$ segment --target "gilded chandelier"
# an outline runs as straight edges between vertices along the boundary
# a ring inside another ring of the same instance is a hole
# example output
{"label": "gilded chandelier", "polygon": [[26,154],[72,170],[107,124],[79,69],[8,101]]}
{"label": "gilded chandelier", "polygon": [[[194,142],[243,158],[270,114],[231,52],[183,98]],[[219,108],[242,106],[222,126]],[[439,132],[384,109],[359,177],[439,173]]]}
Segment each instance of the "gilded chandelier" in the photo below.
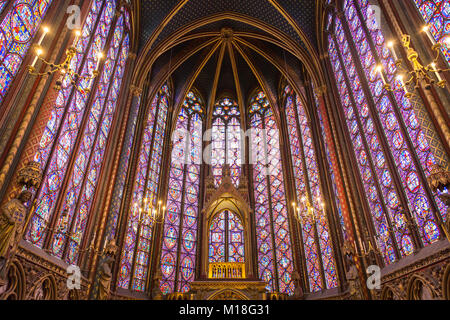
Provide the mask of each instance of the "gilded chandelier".
{"label": "gilded chandelier", "polygon": [[395,48],[395,42],[391,41],[387,43],[387,46],[390,50],[395,61],[396,69],[396,79],[400,84],[394,87],[388,82],[383,72],[383,67],[380,63],[376,68],[376,70],[380,75],[384,84],[384,88],[389,91],[394,92],[398,90],[404,90],[406,98],[411,98],[415,93],[408,91],[409,85],[414,84],[414,88],[416,91],[419,87],[419,83],[425,82],[425,88],[428,89],[434,86],[442,88],[446,88],[447,82],[442,78],[441,73],[450,71],[450,69],[441,69],[438,67],[439,59],[441,52],[442,44],[436,42],[432,34],[430,33],[428,24],[421,30],[426,33],[432,44],[432,49],[436,54],[434,60],[429,64],[425,66],[419,61],[419,54],[411,46],[411,39],[410,35],[403,34],[401,39],[403,48],[405,49],[408,60],[412,66],[412,70],[409,70],[403,67],[403,60],[398,58]]}
{"label": "gilded chandelier", "polygon": [[[61,76],[56,82],[55,89],[60,90],[64,79],[67,77],[72,85],[76,87],[81,93],[89,93],[94,80],[99,74],[99,68],[101,60],[104,57],[102,52],[97,52],[97,64],[95,69],[88,75],[81,75],[76,70],[72,69],[71,64],[74,57],[78,54],[82,54],[83,53],[77,50],[76,46],[81,35],[81,30],[75,30],[75,39],[72,45],[67,49],[65,60],[61,63],[50,62],[42,58],[44,51],[41,45],[45,37],[51,30],[47,27],[43,27],[43,31],[41,37],[35,46],[36,50],[36,55],[34,60],[30,66],[28,66],[28,73],[34,76],[40,76],[51,75],[57,72],[59,72]],[[38,72],[35,67],[38,60],[43,63],[49,71],[43,72]],[[84,82],[88,84],[84,87],[78,85],[79,82]]]}

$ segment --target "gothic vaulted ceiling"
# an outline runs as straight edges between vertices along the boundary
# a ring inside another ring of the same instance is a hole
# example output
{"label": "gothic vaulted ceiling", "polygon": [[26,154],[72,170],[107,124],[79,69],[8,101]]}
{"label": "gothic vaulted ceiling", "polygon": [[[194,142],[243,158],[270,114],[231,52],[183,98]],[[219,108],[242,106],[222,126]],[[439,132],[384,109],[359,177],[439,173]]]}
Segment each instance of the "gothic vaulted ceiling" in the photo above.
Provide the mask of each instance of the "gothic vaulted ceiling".
{"label": "gothic vaulted ceiling", "polygon": [[261,87],[274,105],[276,102],[276,96],[280,79],[285,78],[292,83],[301,84],[303,71],[312,74],[317,48],[317,32],[318,0],[149,0],[135,0],[139,21],[139,41],[138,58],[139,70],[136,79],[150,78],[155,90],[170,76],[173,82],[175,93],[175,102],[180,104],[187,91],[193,88],[197,89],[208,106],[213,105],[216,99],[226,94],[246,105],[250,95],[256,87]]}

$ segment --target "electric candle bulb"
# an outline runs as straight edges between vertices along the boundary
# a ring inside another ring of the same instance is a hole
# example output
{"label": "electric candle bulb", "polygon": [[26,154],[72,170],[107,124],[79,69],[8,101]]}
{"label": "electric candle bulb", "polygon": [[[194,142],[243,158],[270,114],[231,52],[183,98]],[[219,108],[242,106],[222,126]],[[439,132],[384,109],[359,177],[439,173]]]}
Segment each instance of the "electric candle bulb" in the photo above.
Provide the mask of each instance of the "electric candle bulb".
{"label": "electric candle bulb", "polygon": [[404,77],[403,75],[399,75],[398,74],[397,79],[401,84],[401,85],[404,90],[407,95],[408,93],[408,91],[404,82]]}
{"label": "electric candle bulb", "polygon": [[382,80],[385,85],[387,84],[386,79],[385,80],[384,75],[382,71],[383,71],[383,67],[380,65],[379,64],[376,68],[376,70],[380,75]]}
{"label": "electric candle bulb", "polygon": [[80,30],[76,30],[75,33],[75,38],[74,42],[76,45],[78,41],[80,36],[81,36],[81,32]]}
{"label": "electric candle bulb", "polygon": [[436,40],[435,39],[431,33],[429,25],[427,25],[423,27],[422,31],[425,32],[432,43],[434,45],[436,44]]}
{"label": "electric candle bulb", "polygon": [[447,35],[444,39],[444,43],[448,46],[450,46],[450,35]]}
{"label": "electric candle bulb", "polygon": [[102,58],[103,58],[103,53],[101,52],[100,51],[97,55],[97,63],[96,70],[99,70],[100,63]]}
{"label": "electric candle bulb", "polygon": [[431,64],[432,70],[436,75],[437,78],[439,82],[442,82],[443,80],[439,73],[437,69],[437,67],[435,63],[433,63]]}
{"label": "electric candle bulb", "polygon": [[399,60],[398,59],[398,57],[396,53],[394,43],[393,41],[389,41],[387,44],[387,46],[390,50],[393,56],[395,61]]}
{"label": "electric candle bulb", "polygon": [[45,37],[49,31],[50,31],[48,27],[44,27],[43,29],[43,33],[42,33],[41,37],[38,42],[38,45],[41,45]]}
{"label": "electric candle bulb", "polygon": [[43,51],[42,49],[38,48],[36,51],[36,55],[34,60],[31,66],[33,67],[36,65],[38,58],[39,60],[40,55],[42,55]]}

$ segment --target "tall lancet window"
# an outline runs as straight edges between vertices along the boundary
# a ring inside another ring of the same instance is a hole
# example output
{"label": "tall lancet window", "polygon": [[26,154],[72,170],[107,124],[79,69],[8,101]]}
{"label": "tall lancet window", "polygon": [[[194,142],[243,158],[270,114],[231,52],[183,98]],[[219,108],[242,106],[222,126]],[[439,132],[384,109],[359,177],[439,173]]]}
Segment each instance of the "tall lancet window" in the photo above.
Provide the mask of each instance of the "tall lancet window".
{"label": "tall lancet window", "polygon": [[258,92],[251,102],[249,111],[251,122],[251,159],[253,166],[253,180],[254,192],[258,263],[258,274],[262,280],[268,282],[267,291],[294,294],[294,284],[292,280],[293,262],[285,189],[280,146],[280,136],[273,112],[270,107],[269,102],[263,92]]}
{"label": "tall lancet window", "polygon": [[175,292],[186,292],[190,290],[190,283],[194,279],[197,243],[197,234],[198,224],[200,168],[202,160],[203,109],[202,102],[193,92],[189,92],[185,100],[178,118],[175,130],[172,136],[173,146],[170,170],[166,220],[164,226],[161,259],[162,278],[160,286],[164,294]]}
{"label": "tall lancet window", "polygon": [[26,239],[38,247],[48,249],[51,254],[72,264],[77,264],[80,256],[80,248],[86,228],[103,161],[108,140],[116,109],[129,50],[129,13],[124,9],[120,9],[120,15],[115,16],[118,2],[111,0],[105,1],[93,1],[80,38],[74,45],[78,51],[72,62],[72,68],[83,75],[90,75],[97,64],[98,52],[105,52],[106,59],[99,69],[99,77],[94,82],[82,80],[74,88],[69,77],[65,77],[54,105],[36,154],[35,161],[39,162],[45,174],[41,186],[36,195],[37,204],[31,220]]}
{"label": "tall lancet window", "polygon": [[0,103],[3,102],[5,96],[27,53],[51,3],[51,0],[18,0],[4,1],[0,1],[0,15],[10,2],[14,2],[0,23]]}
{"label": "tall lancet window", "polygon": [[332,250],[328,222],[324,205],[324,201],[322,191],[320,184],[320,178],[315,149],[310,124],[308,120],[305,108],[299,97],[289,89],[285,104],[286,119],[288,128],[295,182],[297,202],[295,206],[300,211],[302,232],[302,237],[307,269],[310,291],[315,292],[325,289],[333,288],[337,286],[337,279],[335,262]]}
{"label": "tall lancet window", "polygon": [[238,188],[241,171],[241,135],[240,114],[239,107],[236,102],[228,98],[223,98],[216,103],[213,113],[212,142],[212,155],[211,164],[216,187],[220,185],[222,181],[222,171],[224,163],[230,166],[232,180],[235,186]]}
{"label": "tall lancet window", "polygon": [[135,291],[145,291],[152,245],[155,214],[155,210],[162,210],[160,200],[158,200],[161,168],[170,94],[168,86],[164,85],[151,102],[140,148],[140,152],[133,190],[132,201],[128,218],[127,230],[121,262],[118,286],[127,289]]}
{"label": "tall lancet window", "polygon": [[244,263],[244,227],[239,216],[231,211],[226,210],[216,215],[209,227],[209,262],[213,263],[221,262]]}
{"label": "tall lancet window", "polygon": [[[345,0],[344,5],[344,15],[342,19],[335,17],[328,40],[331,62],[335,75],[340,98],[366,196],[377,236],[377,244],[387,265],[414,252],[415,241],[413,233],[417,233],[417,245],[428,245],[438,240],[441,236],[438,220],[440,214],[445,220],[445,207],[438,198],[427,189],[426,177],[430,172],[431,164],[435,163],[435,159],[410,102],[403,91],[399,90],[394,94],[389,94],[383,87],[383,82],[379,70],[380,64],[387,80],[399,88],[399,82],[394,77],[396,68],[376,19],[369,19],[369,1],[361,1]],[[411,227],[411,222],[419,228]]]}
{"label": "tall lancet window", "polygon": [[430,31],[436,42],[442,44],[442,51],[448,63],[450,64],[450,2],[445,0],[414,0],[416,5],[426,24],[429,24],[430,28]]}

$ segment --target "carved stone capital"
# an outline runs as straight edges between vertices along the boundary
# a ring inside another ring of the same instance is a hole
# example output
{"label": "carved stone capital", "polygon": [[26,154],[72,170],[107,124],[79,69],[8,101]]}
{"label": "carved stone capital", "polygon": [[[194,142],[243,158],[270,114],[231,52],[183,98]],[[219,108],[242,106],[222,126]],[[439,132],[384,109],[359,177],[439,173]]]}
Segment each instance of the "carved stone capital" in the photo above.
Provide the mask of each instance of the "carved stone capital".
{"label": "carved stone capital", "polygon": [[140,88],[134,85],[131,85],[130,88],[131,93],[135,96],[137,97],[141,96],[143,90]]}

